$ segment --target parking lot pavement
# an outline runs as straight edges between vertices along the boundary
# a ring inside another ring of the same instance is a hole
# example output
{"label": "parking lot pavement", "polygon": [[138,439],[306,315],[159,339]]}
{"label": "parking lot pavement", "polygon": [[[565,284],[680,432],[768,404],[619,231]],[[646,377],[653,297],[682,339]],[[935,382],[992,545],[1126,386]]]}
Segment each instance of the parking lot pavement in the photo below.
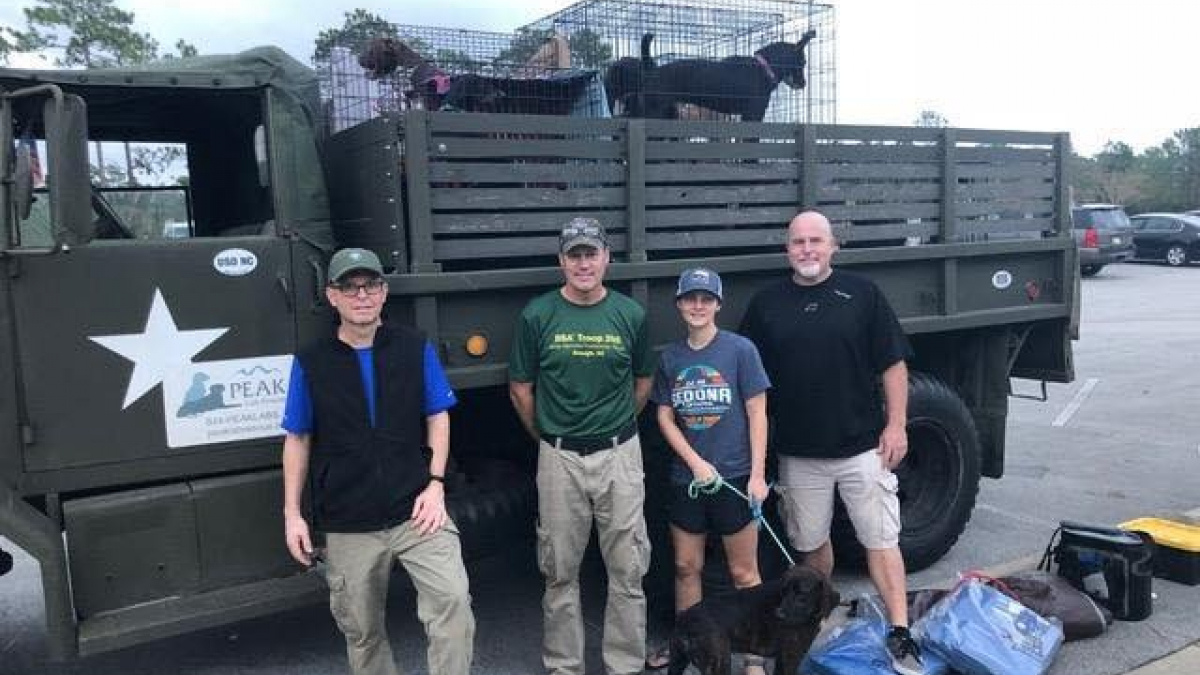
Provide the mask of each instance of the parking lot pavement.
{"label": "parking lot pavement", "polygon": [[1200,672],[1200,645],[1194,644],[1179,651],[1130,672],[1129,675],[1194,675]]}

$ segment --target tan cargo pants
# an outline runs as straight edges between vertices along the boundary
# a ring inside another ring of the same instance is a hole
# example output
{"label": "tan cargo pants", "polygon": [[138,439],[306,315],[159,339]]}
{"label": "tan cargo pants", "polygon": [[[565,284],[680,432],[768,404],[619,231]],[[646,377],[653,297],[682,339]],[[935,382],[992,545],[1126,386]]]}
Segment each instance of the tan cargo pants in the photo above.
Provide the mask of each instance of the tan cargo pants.
{"label": "tan cargo pants", "polygon": [[409,575],[417,592],[418,617],[424,625],[429,644],[427,654],[429,673],[439,675],[468,675],[473,654],[474,622],[467,576],[462,559],[458,530],[450,520],[440,531],[422,537],[407,521],[391,529],[368,533],[328,533],[326,539],[331,612],[345,637],[351,672],[355,675],[398,675],[386,630],[385,615],[389,579],[394,560],[399,560]]}
{"label": "tan cargo pants", "polygon": [[537,480],[539,499],[539,520],[537,528],[539,567],[545,578],[543,663],[551,675],[584,675],[584,629],[580,602],[579,570],[594,520],[608,577],[602,648],[606,675],[629,675],[643,672],[646,646],[646,602],[642,582],[650,561],[650,548],[643,512],[645,495],[641,448],[637,434],[627,441],[610,449],[583,456],[540,441]]}

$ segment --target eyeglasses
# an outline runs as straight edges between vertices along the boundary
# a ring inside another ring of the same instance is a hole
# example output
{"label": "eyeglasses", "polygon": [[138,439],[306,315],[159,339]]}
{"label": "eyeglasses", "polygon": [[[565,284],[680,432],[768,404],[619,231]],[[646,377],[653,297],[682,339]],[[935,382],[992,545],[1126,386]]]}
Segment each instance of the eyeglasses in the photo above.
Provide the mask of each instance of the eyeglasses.
{"label": "eyeglasses", "polygon": [[350,281],[330,282],[330,287],[335,289],[342,295],[346,297],[357,297],[360,291],[365,291],[368,296],[375,296],[381,293],[385,284],[384,279],[376,278],[361,283],[357,283]]}

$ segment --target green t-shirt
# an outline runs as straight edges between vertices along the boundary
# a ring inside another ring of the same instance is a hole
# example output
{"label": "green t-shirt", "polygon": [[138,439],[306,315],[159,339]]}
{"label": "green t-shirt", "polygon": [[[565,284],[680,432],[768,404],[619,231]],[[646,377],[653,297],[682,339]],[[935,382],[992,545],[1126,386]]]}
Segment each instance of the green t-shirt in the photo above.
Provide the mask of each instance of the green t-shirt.
{"label": "green t-shirt", "polygon": [[601,437],[614,434],[633,418],[635,411],[633,377],[651,377],[654,365],[643,308],[627,296],[609,289],[603,301],[589,307],[572,304],[556,289],[532,300],[522,311],[515,334],[509,368],[511,381],[534,383],[536,417],[534,422],[541,433],[558,436],[581,437]]}

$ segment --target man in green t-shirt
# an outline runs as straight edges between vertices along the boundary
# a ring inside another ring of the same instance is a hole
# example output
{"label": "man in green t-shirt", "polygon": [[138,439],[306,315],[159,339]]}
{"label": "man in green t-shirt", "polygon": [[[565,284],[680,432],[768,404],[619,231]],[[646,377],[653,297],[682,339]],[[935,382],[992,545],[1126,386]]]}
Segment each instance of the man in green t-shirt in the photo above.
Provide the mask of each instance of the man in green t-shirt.
{"label": "man in green t-shirt", "polygon": [[561,231],[559,261],[566,281],[561,287],[533,299],[522,312],[515,333],[510,363],[510,398],[524,426],[539,443],[537,483],[539,495],[538,560],[545,581],[543,662],[550,675],[584,675],[584,637],[578,575],[594,520],[609,579],[602,652],[606,675],[630,675],[642,672],[645,658],[646,604],[642,582],[651,558],[643,511],[645,493],[637,417],[648,396],[654,367],[643,309],[630,298],[603,285],[610,252],[604,230],[593,218],[574,218]]}

